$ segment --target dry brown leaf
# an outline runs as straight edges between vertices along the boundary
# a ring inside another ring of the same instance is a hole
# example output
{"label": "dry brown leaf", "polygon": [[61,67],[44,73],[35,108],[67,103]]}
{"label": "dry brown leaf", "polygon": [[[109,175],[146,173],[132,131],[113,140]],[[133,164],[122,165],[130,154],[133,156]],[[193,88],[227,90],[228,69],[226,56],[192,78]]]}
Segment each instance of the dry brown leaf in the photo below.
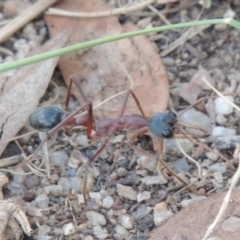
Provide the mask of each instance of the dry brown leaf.
{"label": "dry brown leaf", "polygon": [[[74,74],[78,76],[81,84],[88,99],[95,105],[112,96],[130,87],[130,82],[123,68],[130,74],[134,84],[134,91],[140,101],[146,115],[149,116],[154,112],[161,111],[165,111],[167,107],[169,94],[169,87],[165,69],[159,56],[150,42],[145,36],[141,36],[133,38],[119,41],[95,47],[91,49],[66,55],[60,58],[59,65],[65,80],[69,85],[69,77]],[[45,16],[46,20],[52,35],[53,36],[67,28],[74,27],[69,40],[68,45],[91,40],[122,33],[137,30],[133,24],[120,25],[117,17],[93,19],[79,19],[79,20],[54,16]],[[56,8],[73,11],[91,12],[104,11],[111,9],[104,1],[100,1],[91,0],[87,1],[83,0],[67,0],[54,6]],[[122,103],[123,95],[112,100],[104,105],[103,111],[97,113],[99,118],[108,117],[116,117]],[[131,114],[138,113],[136,105],[132,99],[128,102],[127,113]],[[79,95],[75,88],[73,93]]]}
{"label": "dry brown leaf", "polygon": [[[21,128],[26,124],[27,119],[31,112],[35,110],[38,105],[40,99],[45,92],[50,80],[57,63],[58,58],[54,58],[37,63],[23,67],[17,71],[15,73],[10,79],[6,80],[5,74],[0,75],[0,84],[1,88],[0,103],[0,141],[5,140],[12,137],[16,135]],[[57,36],[35,51],[31,54],[36,54],[62,47],[65,45],[69,31]],[[8,143],[0,143],[0,156]]]}
{"label": "dry brown leaf", "polygon": [[[199,202],[193,204],[185,209],[184,209],[169,219],[156,229],[148,240],[180,239],[186,239],[197,240],[202,239],[207,229],[214,220],[219,210],[226,193],[215,194]],[[240,230],[239,225],[239,219],[234,223],[238,223],[238,228],[233,230],[232,229],[234,228],[233,223],[231,230],[224,228],[228,223],[228,219],[231,219],[232,216],[239,216],[240,206],[240,188],[234,190],[231,196],[231,200],[225,213],[223,219],[217,226],[214,231],[214,236],[223,239],[239,239]]]}

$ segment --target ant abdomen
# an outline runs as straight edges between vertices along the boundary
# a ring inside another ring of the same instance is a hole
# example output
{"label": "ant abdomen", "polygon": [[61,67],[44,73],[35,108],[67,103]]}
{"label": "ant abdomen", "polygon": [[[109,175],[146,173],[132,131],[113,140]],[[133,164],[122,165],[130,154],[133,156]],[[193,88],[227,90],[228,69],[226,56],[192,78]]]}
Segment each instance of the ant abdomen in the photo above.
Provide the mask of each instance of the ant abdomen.
{"label": "ant abdomen", "polygon": [[30,125],[35,129],[40,131],[47,132],[61,122],[65,113],[64,110],[56,106],[48,106],[40,108],[34,112],[30,115],[28,120]]}
{"label": "ant abdomen", "polygon": [[150,132],[154,135],[160,138],[169,138],[173,137],[174,130],[173,127],[177,120],[177,117],[175,113],[171,112],[166,112],[168,113],[156,113],[150,118],[149,125]]}

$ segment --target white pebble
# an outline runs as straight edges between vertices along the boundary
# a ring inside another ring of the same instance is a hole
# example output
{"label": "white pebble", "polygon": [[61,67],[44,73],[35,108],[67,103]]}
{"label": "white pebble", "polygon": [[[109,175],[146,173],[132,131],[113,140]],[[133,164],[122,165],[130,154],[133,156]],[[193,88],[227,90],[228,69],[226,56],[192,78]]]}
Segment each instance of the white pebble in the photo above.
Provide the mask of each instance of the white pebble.
{"label": "white pebble", "polygon": [[155,171],[157,167],[157,159],[154,159],[147,156],[141,155],[143,156],[140,156],[137,160],[138,168],[142,169],[146,169],[151,172]]}
{"label": "white pebble", "polygon": [[95,236],[99,239],[106,239],[108,237],[108,233],[106,229],[105,228],[101,228],[101,226],[97,225],[99,226],[94,226],[93,228],[93,232]]}
{"label": "white pebble", "polygon": [[171,216],[172,216],[173,213],[170,211],[163,211],[157,212],[159,211],[154,211],[154,222],[155,226],[158,226],[165,221]]}
{"label": "white pebble", "polygon": [[216,122],[221,125],[225,124],[226,122],[227,124],[227,119],[224,115],[220,114],[217,114],[216,118]]}
{"label": "white pebble", "polygon": [[[216,98],[214,102],[215,102],[215,110],[217,114],[221,114],[226,115],[231,114],[233,112],[233,108],[224,98],[220,97],[219,97],[217,98]],[[225,96],[225,98],[229,100],[229,101],[233,103],[234,102],[234,98],[231,96]]]}
{"label": "white pebble", "polygon": [[97,212],[93,211],[88,211],[86,212],[86,216],[88,220],[88,222],[92,225],[104,225],[106,224],[106,220],[105,216]]}
{"label": "white pebble", "polygon": [[61,177],[58,179],[58,185],[61,185],[63,188],[63,190],[68,191],[70,191],[71,187],[71,183],[70,182],[67,178]]}
{"label": "white pebble", "polygon": [[[166,139],[165,142],[166,149],[166,153],[171,153],[169,152],[176,151],[177,153],[181,153],[181,152],[177,146],[176,147],[176,143],[175,139]],[[180,145],[184,150],[187,154],[188,153],[193,149],[193,142],[192,142],[187,139],[178,139],[178,141]]]}
{"label": "white pebble", "polygon": [[190,199],[184,199],[180,204],[182,208],[185,208],[196,202],[200,201],[206,198],[205,196],[195,196]]}
{"label": "white pebble", "polygon": [[63,233],[66,237],[67,236],[74,234],[76,232],[75,227],[73,223],[68,223],[64,225],[63,226]]}
{"label": "white pebble", "polygon": [[223,183],[223,175],[219,172],[214,172],[213,175],[214,179],[219,183]]}
{"label": "white pebble", "polygon": [[156,185],[162,184],[166,184],[167,182],[167,181],[162,175],[159,175],[155,176],[147,176],[141,179],[142,183],[145,183],[147,185],[151,185],[158,184]]}
{"label": "white pebble", "polygon": [[144,192],[139,193],[137,197],[137,202],[140,202],[145,200],[149,200],[151,197],[151,193],[147,191],[142,191]]}
{"label": "white pebble", "polygon": [[103,199],[102,206],[103,208],[110,209],[112,207],[113,203],[114,202],[112,197],[111,196],[107,196]]}
{"label": "white pebble", "polygon": [[133,218],[128,214],[123,214],[119,216],[119,220],[122,226],[127,229],[132,229],[133,225]]}
{"label": "white pebble", "polygon": [[[207,151],[206,156],[209,160],[216,161],[217,161],[219,157],[218,154],[217,154],[214,152],[208,152]],[[203,166],[207,166],[208,167],[210,164],[210,162],[206,162],[205,165],[201,165]],[[205,159],[204,162],[206,161]],[[207,165],[208,163],[209,165]]]}
{"label": "white pebble", "polygon": [[137,199],[137,193],[132,187],[123,185],[121,184],[117,184],[117,191],[118,195],[119,195],[128,199],[133,200],[133,201]]}
{"label": "white pebble", "polygon": [[101,199],[102,197],[100,193],[98,192],[89,192],[89,195],[91,199]]}
{"label": "white pebble", "polygon": [[211,172],[219,172],[223,174],[226,172],[227,168],[227,166],[225,162],[221,162],[223,163],[216,163],[210,166],[208,170]]}
{"label": "white pebble", "polygon": [[[192,108],[184,112],[180,117],[180,121],[197,126],[198,126],[208,132],[211,128],[211,121],[209,117],[205,114]],[[203,134],[203,133],[197,130],[189,128],[187,128],[187,130],[189,133],[196,134]]]}
{"label": "white pebble", "polygon": [[226,137],[234,136],[236,135],[236,131],[235,129],[227,128],[226,128],[222,126],[217,126],[213,128],[212,133],[213,137],[223,137],[221,136]]}
{"label": "white pebble", "polygon": [[58,192],[59,194],[62,193],[63,189],[63,186],[59,185],[51,185],[43,187],[45,193],[47,194],[55,192],[55,193]]}
{"label": "white pebble", "polygon": [[35,202],[37,203],[37,207],[42,209],[50,207],[48,206],[49,204],[49,198],[46,194],[42,194],[40,195],[35,198]]}
{"label": "white pebble", "polygon": [[44,236],[48,234],[51,230],[51,227],[50,227],[46,225],[41,225],[40,227],[39,225],[38,234],[40,236]]}
{"label": "white pebble", "polygon": [[51,154],[51,159],[52,163],[56,166],[65,166],[67,164],[68,156],[66,152],[62,150],[58,151],[56,151]]}
{"label": "white pebble", "polygon": [[89,146],[89,142],[87,136],[85,135],[79,135],[76,139],[76,143],[82,147],[86,147]]}
{"label": "white pebble", "polygon": [[129,235],[129,233],[123,226],[119,225],[118,224],[115,228],[116,233],[121,237],[124,239],[128,239]]}

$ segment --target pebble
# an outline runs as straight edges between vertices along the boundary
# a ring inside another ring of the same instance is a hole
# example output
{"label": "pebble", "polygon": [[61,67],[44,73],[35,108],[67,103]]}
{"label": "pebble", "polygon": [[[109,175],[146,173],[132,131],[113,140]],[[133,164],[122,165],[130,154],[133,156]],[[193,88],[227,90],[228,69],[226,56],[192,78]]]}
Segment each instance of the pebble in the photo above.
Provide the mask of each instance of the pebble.
{"label": "pebble", "polygon": [[89,146],[89,142],[87,136],[85,135],[80,134],[82,135],[77,136],[76,141],[77,144],[82,147],[86,147]]}
{"label": "pebble", "polygon": [[222,173],[218,172],[214,172],[213,175],[214,179],[219,183],[223,183],[223,177]]}
{"label": "pebble", "polygon": [[94,226],[93,228],[93,232],[95,236],[99,239],[106,239],[108,237],[108,233],[106,229],[101,227],[102,226],[97,225],[99,226]]}
{"label": "pebble", "polygon": [[215,137],[226,137],[235,136],[236,134],[236,130],[231,128],[226,128],[222,126],[215,126],[212,131],[212,136]]}
{"label": "pebble", "polygon": [[221,125],[222,125],[227,123],[227,118],[223,115],[221,114],[217,114],[216,118],[216,122]]}
{"label": "pebble", "polygon": [[90,224],[95,226],[98,225],[104,225],[106,224],[106,220],[105,216],[97,212],[93,211],[88,211],[86,212],[86,216],[88,220],[88,221]]}
{"label": "pebble", "polygon": [[63,191],[70,191],[71,187],[71,183],[70,182],[67,178],[61,177],[58,179],[58,185],[61,185],[63,187]]}
{"label": "pebble", "polygon": [[227,168],[227,164],[224,162],[220,163],[216,163],[212,165],[208,168],[209,171],[215,173],[213,172],[218,172],[222,174],[224,174],[226,172]]}
{"label": "pebble", "polygon": [[138,168],[141,169],[146,169],[151,172],[155,171],[157,167],[157,159],[150,158],[150,157],[142,155],[143,156],[140,156],[137,160]]}
{"label": "pebble", "polygon": [[158,184],[156,185],[162,184],[166,184],[167,182],[167,181],[162,175],[158,175],[156,176],[147,176],[141,179],[141,182],[147,185],[151,185]]}
{"label": "pebble", "polygon": [[[214,161],[214,162],[218,160],[219,157],[217,153],[213,152],[206,152],[206,157],[210,160]],[[207,166],[208,167],[209,166],[211,162],[209,161],[204,160],[206,161],[204,161],[205,163],[206,164],[201,166]]]}
{"label": "pebble", "polygon": [[228,219],[224,220],[224,221],[221,226],[222,230],[228,232],[234,232],[239,231],[240,227],[240,218],[235,216],[230,216]]}
{"label": "pebble", "polygon": [[115,231],[117,234],[118,235],[121,237],[123,238],[121,239],[128,239],[129,235],[128,229],[127,231],[123,226],[119,225],[116,225],[115,230]]}
{"label": "pebble", "polygon": [[167,206],[165,202],[159,202],[161,203],[157,203],[154,207],[154,222],[155,226],[159,226],[160,224],[166,220],[172,215],[174,214],[170,211],[169,212]]}
{"label": "pebble", "polygon": [[119,222],[124,228],[128,229],[132,229],[133,227],[133,219],[131,215],[127,214],[123,214],[119,216]]}
{"label": "pebble", "polygon": [[227,28],[227,24],[223,23],[219,23],[221,24],[216,24],[214,27],[214,29],[218,31],[218,32],[222,32],[223,31]]}
{"label": "pebble", "polygon": [[66,152],[67,151],[61,150],[57,151],[56,151],[51,154],[51,159],[50,157],[52,164],[53,162],[54,166],[66,166],[67,164],[67,162],[69,158]]}
{"label": "pebble", "polygon": [[175,65],[175,60],[174,59],[169,57],[164,57],[166,58],[162,58],[162,61],[165,66],[171,66]]}
{"label": "pebble", "polygon": [[13,174],[13,180],[14,182],[23,183],[26,181],[27,177],[28,176],[24,174],[27,173],[20,167],[18,167],[14,169],[14,172],[17,174]]}
{"label": "pebble", "polygon": [[182,208],[185,208],[196,202],[200,201],[206,198],[205,196],[194,196],[190,199],[186,199],[182,200],[180,204]]}
{"label": "pebble", "polygon": [[63,227],[63,232],[64,236],[68,236],[74,234],[76,231],[74,224],[75,223],[69,222],[71,223],[64,224]]}
{"label": "pebble", "polygon": [[118,194],[119,195],[133,201],[136,200],[137,200],[137,192],[131,187],[120,184],[115,185],[117,186],[117,190]]}
{"label": "pebble", "polygon": [[[181,115],[179,120],[185,123],[186,123],[201,127],[203,129],[208,132],[211,128],[211,121],[209,117],[205,114],[192,108],[188,110]],[[196,134],[203,134],[203,133],[195,129],[187,128],[187,130],[189,133]]]}
{"label": "pebble", "polygon": [[37,207],[43,209],[48,208],[49,206],[49,198],[46,194],[42,194],[40,195],[35,198],[35,202],[37,203]]}
{"label": "pebble", "polygon": [[[176,141],[173,139],[166,139],[165,142],[166,149],[166,153],[171,153],[173,151],[178,153],[182,153],[181,152],[178,147],[177,148]],[[186,153],[189,153],[193,148],[193,143],[187,139],[178,139],[178,141],[181,146]]]}
{"label": "pebble", "polygon": [[151,192],[147,191],[144,191],[140,193],[137,195],[137,202],[141,202],[147,200],[149,200],[151,197]]}
{"label": "pebble", "polygon": [[154,222],[152,218],[153,217],[147,217],[145,218],[140,220],[138,225],[137,226],[138,230],[142,232],[144,232],[149,229],[153,227],[154,226]]}
{"label": "pebble", "polygon": [[79,205],[84,204],[82,203],[86,203],[84,202],[84,198],[83,194],[77,194],[78,204]]}
{"label": "pebble", "polygon": [[62,234],[63,233],[63,229],[61,228],[54,228],[54,234],[58,236]]}
{"label": "pebble", "polygon": [[100,193],[101,192],[89,192],[89,195],[91,199],[101,199],[102,197]]}
{"label": "pebble", "polygon": [[11,192],[8,194],[13,195],[15,196],[20,195],[20,196],[24,194],[28,191],[27,187],[22,183],[20,183],[12,181],[12,182],[9,183],[6,188]]}
{"label": "pebble", "polygon": [[38,231],[38,235],[40,236],[44,236],[48,234],[51,230],[51,227],[50,227],[46,225],[40,225]]}
{"label": "pebble", "polygon": [[106,209],[110,209],[112,206],[114,201],[112,197],[111,196],[107,196],[103,199],[102,206],[102,207]]}
{"label": "pebble", "polygon": [[172,168],[178,172],[188,172],[190,170],[191,166],[190,166],[185,158],[181,158],[174,161],[171,161],[171,164]]}
{"label": "pebble", "polygon": [[63,191],[63,186],[59,185],[51,185],[43,187],[44,190],[46,194],[52,194],[50,195],[60,196]]}
{"label": "pebble", "polygon": [[[215,106],[215,110],[217,114],[228,115],[232,113],[233,112],[233,108],[224,98],[220,97],[219,97],[214,100]],[[233,103],[234,102],[234,98],[231,96],[225,96],[229,101]]]}

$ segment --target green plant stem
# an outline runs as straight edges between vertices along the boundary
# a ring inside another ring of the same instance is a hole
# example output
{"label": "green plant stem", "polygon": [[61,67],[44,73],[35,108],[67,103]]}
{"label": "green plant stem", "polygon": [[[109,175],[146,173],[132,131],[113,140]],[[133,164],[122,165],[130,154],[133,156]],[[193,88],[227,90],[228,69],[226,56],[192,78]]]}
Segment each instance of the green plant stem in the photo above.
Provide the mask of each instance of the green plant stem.
{"label": "green plant stem", "polygon": [[158,27],[130,32],[112,36],[102,38],[82,43],[77,44],[63,48],[51,51],[30,57],[16,61],[0,64],[0,73],[9,70],[21,67],[27,65],[31,64],[51,58],[56,57],[72,52],[93,47],[102,44],[119,40],[126,38],[129,38],[150,33],[176,29],[181,28],[197,26],[204,25],[225,23],[235,28],[240,29],[240,22],[230,18],[226,19],[217,19],[197,21],[189,22],[185,23],[181,23]]}

